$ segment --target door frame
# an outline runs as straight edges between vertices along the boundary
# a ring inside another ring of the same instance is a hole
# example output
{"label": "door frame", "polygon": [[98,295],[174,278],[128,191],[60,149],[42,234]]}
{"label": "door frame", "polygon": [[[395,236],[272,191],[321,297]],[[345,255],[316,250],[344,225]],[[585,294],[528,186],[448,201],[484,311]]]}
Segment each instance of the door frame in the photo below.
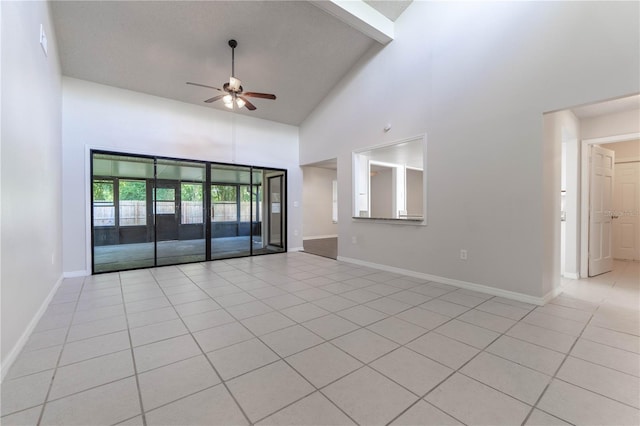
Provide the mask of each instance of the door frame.
{"label": "door frame", "polygon": [[[284,230],[286,217],[283,208],[286,204],[285,183],[285,175],[280,173],[276,174],[274,173],[265,177],[267,182],[267,184],[264,192],[267,196],[267,201],[265,207],[265,213],[263,217],[263,223],[265,222],[264,218],[268,217],[266,234],[267,236],[265,246],[271,246],[283,249],[285,244],[284,240],[286,234]],[[273,217],[274,214],[279,214],[280,230],[280,244],[272,244],[271,239],[272,233],[271,229]],[[278,203],[280,209],[279,213],[275,213],[272,211],[274,202],[272,199],[273,194],[272,189],[272,179],[279,179],[280,181],[279,187],[280,199]]]}
{"label": "door frame", "polygon": [[590,161],[589,161],[591,145],[601,144],[605,144],[635,140],[640,138],[640,132],[588,139],[583,139],[581,145],[581,198],[580,207],[581,211],[580,216],[580,276],[585,278],[588,277],[589,235],[589,207],[590,181],[589,177],[590,167]]}

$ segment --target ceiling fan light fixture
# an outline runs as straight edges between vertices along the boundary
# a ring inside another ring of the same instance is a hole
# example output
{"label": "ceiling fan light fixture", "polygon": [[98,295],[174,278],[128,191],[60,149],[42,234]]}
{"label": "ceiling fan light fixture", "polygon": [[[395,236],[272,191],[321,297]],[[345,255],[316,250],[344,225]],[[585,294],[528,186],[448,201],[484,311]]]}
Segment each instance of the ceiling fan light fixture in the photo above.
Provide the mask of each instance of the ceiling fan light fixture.
{"label": "ceiling fan light fixture", "polygon": [[234,103],[233,102],[233,98],[232,95],[228,94],[222,98],[225,105]]}
{"label": "ceiling fan light fixture", "polygon": [[236,103],[238,107],[239,108],[243,108],[245,105],[245,101],[243,99],[239,98],[236,99]]}
{"label": "ceiling fan light fixture", "polygon": [[241,81],[238,79],[232,76],[231,75],[229,82],[229,89],[234,92],[238,92],[240,91]]}

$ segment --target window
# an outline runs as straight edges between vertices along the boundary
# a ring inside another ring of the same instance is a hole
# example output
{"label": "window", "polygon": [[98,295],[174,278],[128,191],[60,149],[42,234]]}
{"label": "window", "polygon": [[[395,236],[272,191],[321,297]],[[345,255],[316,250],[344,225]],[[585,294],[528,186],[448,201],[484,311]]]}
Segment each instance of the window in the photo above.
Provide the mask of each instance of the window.
{"label": "window", "polygon": [[238,221],[237,185],[217,185],[213,184],[211,188],[212,218],[212,222],[219,222]]}
{"label": "window", "polygon": [[156,214],[175,214],[175,188],[156,188],[155,192],[156,196]]}
{"label": "window", "polygon": [[[257,214],[260,210],[261,203],[259,201],[259,196],[260,186],[256,185],[253,186],[253,195],[250,190],[250,186],[246,185],[242,185],[240,188],[241,199],[240,200],[241,211],[240,220],[241,222],[245,222],[256,221]],[[253,207],[251,204],[253,199]]]}
{"label": "window", "polygon": [[203,223],[203,183],[181,183],[181,224],[199,224]]}
{"label": "window", "polygon": [[354,187],[354,202],[353,216],[358,218],[408,220],[423,221],[425,214],[425,192],[424,163],[426,140],[423,136],[367,149],[353,152]]}
{"label": "window", "polygon": [[147,207],[146,202],[146,181],[142,180],[129,180],[119,179],[119,226],[146,226]]}
{"label": "window", "polygon": [[98,227],[111,226],[115,225],[114,183],[114,181],[105,179],[94,179],[93,184],[93,208],[94,226]]}

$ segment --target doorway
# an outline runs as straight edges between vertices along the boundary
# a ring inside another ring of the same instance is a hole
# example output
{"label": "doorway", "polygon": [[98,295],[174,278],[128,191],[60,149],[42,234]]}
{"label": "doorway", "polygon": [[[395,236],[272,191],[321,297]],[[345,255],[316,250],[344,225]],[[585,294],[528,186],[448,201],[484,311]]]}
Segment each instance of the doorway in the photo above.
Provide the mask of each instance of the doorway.
{"label": "doorway", "polygon": [[[634,95],[545,114],[545,128],[547,140],[553,141],[554,146],[549,146],[549,152],[554,151],[556,164],[562,164],[558,169],[548,168],[549,182],[560,180],[559,197],[557,202],[560,212],[560,227],[552,233],[559,236],[554,249],[557,256],[558,268],[561,278],[574,280],[596,275],[604,270],[588,266],[590,258],[622,259],[615,245],[634,246],[640,244],[637,239],[627,236],[629,231],[634,235],[640,234],[635,224],[623,223],[617,211],[626,211],[626,216],[639,209],[621,208],[615,204],[621,189],[616,178],[621,162],[628,163],[630,157],[635,157],[635,161],[640,161],[639,143],[640,135],[640,95]],[[592,151],[596,145],[603,149],[617,151],[607,160],[608,154],[599,157],[600,167],[608,161],[612,169],[609,174],[610,184],[593,194],[591,182],[597,177],[590,176]],[[610,199],[610,204],[601,208],[594,214],[590,214],[590,203],[595,198],[605,197]],[[615,148],[616,143],[633,144],[635,150],[633,154],[620,155]],[[611,237],[611,243],[607,248],[600,242],[589,239],[595,228],[600,228],[599,235],[607,240]],[[558,225],[548,222],[550,228]],[[560,281],[553,287],[558,290]],[[613,262],[613,267],[621,263]],[[625,190],[630,191],[628,184]]]}
{"label": "doorway", "polygon": [[336,158],[302,166],[303,174],[303,248],[304,252],[334,259],[338,257],[338,192],[337,171],[338,163]]}
{"label": "doorway", "polygon": [[[582,219],[581,276],[590,277],[612,271],[616,260],[639,261],[638,252],[640,248],[640,186],[638,179],[640,172],[636,172],[640,159],[640,132],[593,139],[582,140],[582,194],[581,213]],[[598,177],[599,170],[610,167],[611,178],[602,189]],[[597,205],[603,203],[601,208]]]}

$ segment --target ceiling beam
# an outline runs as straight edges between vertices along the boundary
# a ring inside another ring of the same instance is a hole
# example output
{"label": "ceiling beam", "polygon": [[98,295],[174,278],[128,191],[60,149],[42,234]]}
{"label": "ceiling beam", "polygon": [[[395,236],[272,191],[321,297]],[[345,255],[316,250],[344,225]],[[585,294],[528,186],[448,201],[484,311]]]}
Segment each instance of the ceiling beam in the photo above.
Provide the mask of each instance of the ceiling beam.
{"label": "ceiling beam", "polygon": [[311,0],[311,3],[369,37],[384,45],[387,44],[394,39],[394,23],[379,12],[361,0]]}

